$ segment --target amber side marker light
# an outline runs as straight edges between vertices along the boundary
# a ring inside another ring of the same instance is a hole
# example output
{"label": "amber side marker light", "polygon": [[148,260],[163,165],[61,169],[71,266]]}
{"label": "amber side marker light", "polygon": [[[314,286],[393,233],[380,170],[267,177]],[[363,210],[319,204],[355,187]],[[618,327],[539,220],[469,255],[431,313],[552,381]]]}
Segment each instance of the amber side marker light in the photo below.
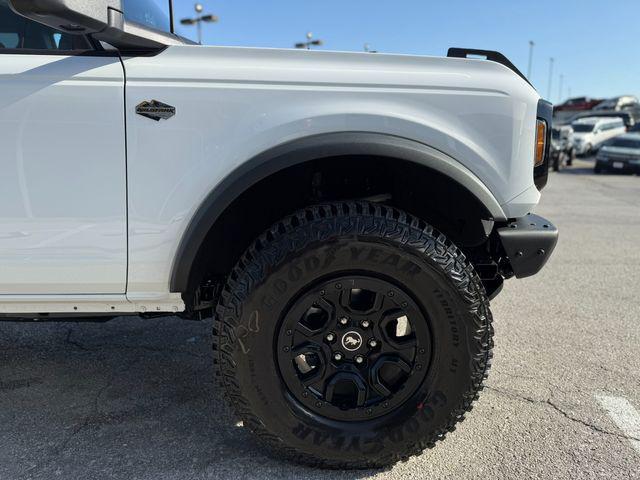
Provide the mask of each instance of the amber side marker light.
{"label": "amber side marker light", "polygon": [[547,130],[547,126],[545,120],[538,119],[536,127],[536,141],[535,150],[534,167],[538,167],[544,163],[544,158],[546,146]]}

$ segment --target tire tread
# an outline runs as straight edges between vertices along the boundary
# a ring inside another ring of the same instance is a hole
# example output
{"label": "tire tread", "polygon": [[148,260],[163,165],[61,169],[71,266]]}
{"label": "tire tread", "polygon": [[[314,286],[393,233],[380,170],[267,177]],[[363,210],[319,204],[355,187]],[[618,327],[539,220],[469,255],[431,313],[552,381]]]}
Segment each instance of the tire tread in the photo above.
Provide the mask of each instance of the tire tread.
{"label": "tire tread", "polygon": [[[420,454],[427,448],[432,448],[462,421],[481,391],[491,365],[493,342],[492,316],[485,290],[473,266],[459,249],[442,234],[422,220],[398,209],[380,204],[353,201],[323,204],[307,207],[279,221],[258,237],[242,256],[230,274],[214,313],[213,341],[215,378],[226,399],[243,423],[267,449],[277,456],[310,466],[335,469],[374,468],[384,467]],[[401,453],[383,453],[366,461],[343,462],[310,455],[284,443],[282,439],[268,431],[260,419],[253,413],[236,380],[234,354],[236,339],[234,334],[242,309],[242,304],[249,294],[288,253],[300,250],[312,243],[321,242],[332,235],[378,235],[403,246],[415,249],[435,262],[449,277],[467,304],[474,321],[474,337],[479,347],[473,358],[472,373],[462,401],[452,411],[447,422],[431,436],[418,442],[404,445]]]}

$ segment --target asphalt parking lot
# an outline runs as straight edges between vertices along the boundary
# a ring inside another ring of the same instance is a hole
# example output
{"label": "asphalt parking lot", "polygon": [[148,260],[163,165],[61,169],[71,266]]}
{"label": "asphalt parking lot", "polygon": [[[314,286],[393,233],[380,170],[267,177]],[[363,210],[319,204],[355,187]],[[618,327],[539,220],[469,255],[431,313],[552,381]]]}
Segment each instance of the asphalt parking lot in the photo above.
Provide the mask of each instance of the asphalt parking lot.
{"label": "asphalt parking lot", "polygon": [[606,478],[640,478],[640,418],[634,417],[640,410],[640,177],[591,174],[589,161],[578,161],[572,169],[552,175],[538,212],[555,222],[561,230],[560,243],[548,267],[540,275],[527,280],[507,282],[504,291],[493,303],[496,331],[495,359],[487,387],[468,419],[437,448],[386,471],[328,472],[304,468],[268,458],[253,442],[249,434],[233,419],[213,385],[208,323],[192,323],[173,318],[146,320],[123,318],[104,324],[34,324],[0,323],[0,479],[105,478],[117,479],[292,478],[300,479],[425,478],[532,478],[559,479]]}

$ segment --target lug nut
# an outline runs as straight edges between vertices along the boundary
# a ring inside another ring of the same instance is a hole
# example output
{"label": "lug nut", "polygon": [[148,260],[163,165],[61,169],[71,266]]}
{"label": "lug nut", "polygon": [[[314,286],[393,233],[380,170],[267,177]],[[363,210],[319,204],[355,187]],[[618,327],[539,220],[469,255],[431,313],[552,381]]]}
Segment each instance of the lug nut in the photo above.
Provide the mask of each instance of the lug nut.
{"label": "lug nut", "polygon": [[375,348],[378,344],[378,342],[374,339],[370,339],[372,340],[369,340],[368,344],[370,348]]}
{"label": "lug nut", "polygon": [[363,320],[361,323],[362,328],[369,328],[370,326],[370,321],[366,320]]}
{"label": "lug nut", "polygon": [[332,333],[330,333],[326,335],[326,341],[331,342],[333,342],[335,339],[335,335]]}
{"label": "lug nut", "polygon": [[358,364],[363,364],[365,359],[364,358],[363,356],[359,355],[355,357],[355,362]]}
{"label": "lug nut", "polygon": [[350,320],[346,317],[342,317],[339,319],[339,323],[342,325],[347,325],[349,321]]}
{"label": "lug nut", "polygon": [[340,361],[344,358],[343,357],[342,353],[338,352],[337,352],[335,353],[334,354],[334,358],[336,361]]}

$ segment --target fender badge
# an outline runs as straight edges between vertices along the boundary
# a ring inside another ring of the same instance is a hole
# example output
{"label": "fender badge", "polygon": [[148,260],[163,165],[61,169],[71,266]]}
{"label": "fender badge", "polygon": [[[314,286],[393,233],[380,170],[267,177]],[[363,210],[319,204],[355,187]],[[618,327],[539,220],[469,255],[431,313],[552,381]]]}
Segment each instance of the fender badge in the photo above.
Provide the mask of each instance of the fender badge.
{"label": "fender badge", "polygon": [[136,113],[140,115],[156,121],[166,120],[174,116],[176,112],[176,108],[172,106],[163,103],[156,100],[149,101],[145,101],[136,106]]}

